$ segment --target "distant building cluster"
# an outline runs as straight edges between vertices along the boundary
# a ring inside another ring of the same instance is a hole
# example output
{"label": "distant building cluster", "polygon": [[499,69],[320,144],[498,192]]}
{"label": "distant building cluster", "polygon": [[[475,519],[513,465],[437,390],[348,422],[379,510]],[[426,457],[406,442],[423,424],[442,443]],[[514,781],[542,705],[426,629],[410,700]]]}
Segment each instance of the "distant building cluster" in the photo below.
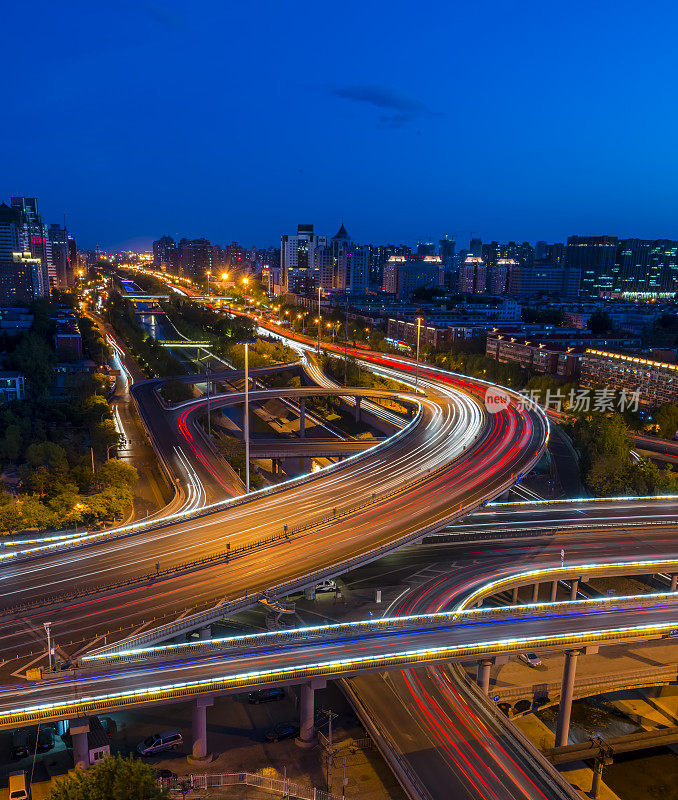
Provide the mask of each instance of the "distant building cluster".
{"label": "distant building cluster", "polygon": [[44,223],[39,213],[37,197],[12,197],[9,205],[5,203],[0,204],[0,303],[29,302],[37,298],[48,296],[52,286],[65,289],[73,286],[75,273],[78,267],[78,253],[76,243],[64,225]]}

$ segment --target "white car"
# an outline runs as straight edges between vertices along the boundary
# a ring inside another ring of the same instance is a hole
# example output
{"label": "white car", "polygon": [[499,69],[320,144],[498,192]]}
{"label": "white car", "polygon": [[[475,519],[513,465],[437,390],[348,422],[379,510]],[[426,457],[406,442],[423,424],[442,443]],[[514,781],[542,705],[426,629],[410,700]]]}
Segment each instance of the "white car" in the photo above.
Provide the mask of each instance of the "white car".
{"label": "white car", "polygon": [[323,581],[315,587],[315,592],[328,592],[337,590],[337,586],[336,581],[327,579]]}
{"label": "white car", "polygon": [[533,668],[537,668],[542,666],[542,662],[540,658],[534,653],[523,653],[519,654],[519,660],[520,660],[527,665]]}

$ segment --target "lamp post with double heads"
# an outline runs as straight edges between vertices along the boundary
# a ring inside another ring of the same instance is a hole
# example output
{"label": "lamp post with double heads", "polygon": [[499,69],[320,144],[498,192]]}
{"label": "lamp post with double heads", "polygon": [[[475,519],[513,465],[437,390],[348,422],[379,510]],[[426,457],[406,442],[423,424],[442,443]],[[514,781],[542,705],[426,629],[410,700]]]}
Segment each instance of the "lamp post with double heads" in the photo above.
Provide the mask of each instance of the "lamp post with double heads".
{"label": "lamp post with double heads", "polygon": [[318,336],[317,351],[320,355],[321,345],[321,328],[322,324],[321,309],[321,288],[319,285],[318,290]]}
{"label": "lamp post with double heads", "polygon": [[419,362],[420,340],[420,331],[422,319],[421,317],[417,317],[417,333],[416,356],[416,364],[415,371],[416,369],[415,385],[415,389],[418,389],[419,369]]}
{"label": "lamp post with double heads", "polygon": [[47,637],[47,641],[48,661],[50,671],[52,667],[52,659],[51,634],[50,632],[51,622],[44,622],[43,625],[45,629]]}

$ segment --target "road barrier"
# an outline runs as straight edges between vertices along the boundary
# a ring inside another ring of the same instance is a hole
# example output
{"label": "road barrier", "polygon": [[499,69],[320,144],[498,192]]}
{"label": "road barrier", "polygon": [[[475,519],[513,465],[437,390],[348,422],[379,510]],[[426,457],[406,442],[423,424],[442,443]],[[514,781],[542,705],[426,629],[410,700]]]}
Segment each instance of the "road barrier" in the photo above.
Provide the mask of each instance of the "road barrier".
{"label": "road barrier", "polygon": [[285,778],[279,778],[246,772],[220,773],[192,774],[188,776],[158,780],[161,786],[170,790],[171,794],[179,796],[185,796],[185,790],[204,790],[224,786],[250,786],[274,793],[286,798],[297,798],[301,800],[343,800],[343,796],[338,795],[313,787],[304,786]]}

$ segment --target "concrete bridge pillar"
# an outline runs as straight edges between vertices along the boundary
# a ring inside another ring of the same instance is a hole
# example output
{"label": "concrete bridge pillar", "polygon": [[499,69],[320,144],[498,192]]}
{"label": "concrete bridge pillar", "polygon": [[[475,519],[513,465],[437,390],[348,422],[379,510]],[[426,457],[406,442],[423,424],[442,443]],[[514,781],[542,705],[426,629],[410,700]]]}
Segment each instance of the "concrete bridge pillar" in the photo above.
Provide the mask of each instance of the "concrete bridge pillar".
{"label": "concrete bridge pillar", "polygon": [[193,743],[192,754],[187,757],[188,764],[197,765],[208,763],[212,760],[213,756],[207,749],[206,712],[207,707],[212,706],[214,701],[212,696],[199,697],[193,702],[192,717],[192,727]]}
{"label": "concrete bridge pillar", "polygon": [[532,591],[532,597],[531,602],[534,603],[538,603],[539,593],[540,584],[541,583],[537,582],[533,584]]}
{"label": "concrete bridge pillar", "polygon": [[301,685],[300,720],[300,733],[296,743],[301,747],[313,747],[317,742],[317,737],[315,736],[314,723],[315,716],[314,693],[316,689],[326,688],[326,679],[314,679]]}
{"label": "concrete bridge pillar", "polygon": [[571,650],[565,652],[565,661],[563,673],[562,684],[555,738],[555,747],[565,746],[568,740],[572,702],[576,671],[577,660],[580,653],[580,650]]}
{"label": "concrete bridge pillar", "polygon": [[199,637],[201,641],[208,640],[211,638],[211,626],[207,626],[200,629],[199,633]]}
{"label": "concrete bridge pillar", "polygon": [[493,661],[490,659],[482,659],[478,661],[477,682],[483,693],[488,694],[489,692],[491,668]]}
{"label": "concrete bridge pillar", "polygon": [[300,414],[300,425],[299,434],[300,438],[305,438],[305,398],[301,398],[299,402]]}
{"label": "concrete bridge pillar", "polygon": [[518,603],[518,599],[519,587],[515,586],[512,591],[511,604],[513,605],[517,605]]}
{"label": "concrete bridge pillar", "polygon": [[578,592],[579,584],[579,577],[572,580],[570,591],[570,601],[576,601]]}
{"label": "concrete bridge pillar", "polygon": [[358,423],[361,421],[361,397],[355,397],[355,422]]}
{"label": "concrete bridge pillar", "polygon": [[550,602],[555,602],[557,598],[558,580],[554,580],[551,585],[550,598]]}
{"label": "concrete bridge pillar", "polygon": [[670,591],[675,592],[678,586],[678,574],[672,574],[671,577]]}
{"label": "concrete bridge pillar", "polygon": [[74,765],[76,769],[86,769],[89,765],[89,750],[88,743],[89,721],[87,717],[75,718],[69,722],[69,729],[72,739]]}
{"label": "concrete bridge pillar", "polygon": [[305,597],[305,599],[310,600],[312,601],[316,599],[316,590],[315,586],[311,587],[307,587],[304,591]]}

